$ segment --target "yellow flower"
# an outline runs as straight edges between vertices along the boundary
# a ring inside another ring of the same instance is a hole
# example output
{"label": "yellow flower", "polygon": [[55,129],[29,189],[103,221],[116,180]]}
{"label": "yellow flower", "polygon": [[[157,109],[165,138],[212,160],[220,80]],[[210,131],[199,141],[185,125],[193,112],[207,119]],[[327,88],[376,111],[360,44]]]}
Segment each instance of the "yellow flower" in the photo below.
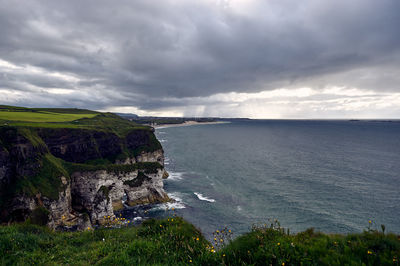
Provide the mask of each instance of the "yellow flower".
{"label": "yellow flower", "polygon": [[190,263],[192,263],[192,260],[189,260]]}
{"label": "yellow flower", "polygon": [[160,226],[161,227],[162,227],[161,223]]}
{"label": "yellow flower", "polygon": [[369,221],[370,225],[372,222],[370,219]]}
{"label": "yellow flower", "polygon": [[216,237],[215,239],[214,237],[214,241],[217,241]]}
{"label": "yellow flower", "polygon": [[89,227],[86,229],[90,230],[92,228]]}
{"label": "yellow flower", "polygon": [[220,239],[220,242],[223,242],[223,239]]}
{"label": "yellow flower", "polygon": [[280,246],[280,243],[278,241],[277,245]]}
{"label": "yellow flower", "polygon": [[372,251],[368,250],[367,252],[370,256],[372,253]]}
{"label": "yellow flower", "polygon": [[216,230],[217,233],[219,233],[219,230]]}
{"label": "yellow flower", "polygon": [[199,241],[199,237],[198,238],[197,236],[196,241]]}
{"label": "yellow flower", "polygon": [[231,233],[231,230],[229,228],[229,233]]}
{"label": "yellow flower", "polygon": [[212,251],[210,252],[215,253],[215,250],[213,249],[210,250]]}
{"label": "yellow flower", "polygon": [[223,254],[223,258],[224,257],[227,255]]}
{"label": "yellow flower", "polygon": [[175,219],[171,219],[172,223],[174,220]]}
{"label": "yellow flower", "polygon": [[285,266],[285,264],[286,263],[282,262],[282,266]]}

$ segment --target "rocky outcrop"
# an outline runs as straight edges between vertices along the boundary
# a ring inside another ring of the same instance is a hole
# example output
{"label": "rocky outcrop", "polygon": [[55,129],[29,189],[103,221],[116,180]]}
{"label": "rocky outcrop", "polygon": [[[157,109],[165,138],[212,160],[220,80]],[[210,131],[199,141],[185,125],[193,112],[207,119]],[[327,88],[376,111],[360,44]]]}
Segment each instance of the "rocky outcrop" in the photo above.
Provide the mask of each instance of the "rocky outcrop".
{"label": "rocky outcrop", "polygon": [[[32,218],[36,212],[46,216],[45,223],[52,228],[74,227],[80,229],[90,227],[95,224],[102,224],[105,217],[114,217],[114,211],[124,208],[124,206],[169,201],[168,195],[164,192],[162,179],[165,175],[164,164],[164,154],[161,146],[150,129],[133,130],[124,137],[118,136],[111,132],[98,131],[79,129],[57,129],[47,128],[29,129],[11,128],[0,128],[0,200],[1,212],[0,221],[4,222],[15,221],[23,221]],[[97,160],[105,163],[101,165],[90,163]]]}
{"label": "rocky outcrop", "polygon": [[71,176],[72,180],[73,208],[80,211],[89,213],[92,222],[98,224],[102,224],[105,218],[114,217],[114,210],[122,208],[125,203],[131,206],[139,204],[147,204],[157,202],[163,202],[169,200],[168,196],[163,189],[162,177],[164,170],[159,168],[156,173],[146,173],[139,171],[135,171],[123,173],[111,172],[104,170],[89,172],[76,172]]}

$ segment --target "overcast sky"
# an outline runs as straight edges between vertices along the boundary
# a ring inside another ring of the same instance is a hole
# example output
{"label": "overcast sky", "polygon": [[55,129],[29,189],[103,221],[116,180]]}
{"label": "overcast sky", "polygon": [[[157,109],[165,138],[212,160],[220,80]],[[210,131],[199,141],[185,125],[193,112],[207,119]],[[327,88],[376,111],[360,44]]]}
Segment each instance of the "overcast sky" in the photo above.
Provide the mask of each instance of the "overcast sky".
{"label": "overcast sky", "polygon": [[34,1],[0,0],[0,104],[34,107],[76,107],[105,111],[130,112],[142,115],[175,116],[211,116],[265,118],[400,118],[400,0],[168,0],[118,1],[102,0]]}

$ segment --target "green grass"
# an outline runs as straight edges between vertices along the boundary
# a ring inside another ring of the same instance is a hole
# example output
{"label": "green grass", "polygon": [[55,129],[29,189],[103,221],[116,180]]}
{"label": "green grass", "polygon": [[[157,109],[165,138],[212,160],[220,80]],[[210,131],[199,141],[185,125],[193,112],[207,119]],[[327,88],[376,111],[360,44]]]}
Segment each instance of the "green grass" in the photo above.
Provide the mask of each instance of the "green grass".
{"label": "green grass", "polygon": [[72,121],[83,118],[93,118],[98,114],[78,114],[60,113],[48,112],[44,111],[36,112],[22,112],[4,111],[0,111],[0,119],[10,121],[36,122],[63,122]]}
{"label": "green grass", "polygon": [[83,109],[63,108],[31,108],[8,106],[0,105],[0,126],[24,127],[35,128],[62,128],[81,129],[111,132],[121,137],[125,136],[134,130],[150,130],[150,127],[141,125],[124,119],[112,113],[102,113]]}
{"label": "green grass", "polygon": [[137,227],[127,227],[112,229],[89,230],[84,232],[53,232],[44,227],[27,224],[18,224],[0,227],[0,265],[7,265],[15,264],[22,265],[29,264],[52,265],[87,265],[91,264],[102,265],[186,265],[190,264],[201,265],[397,265],[400,254],[400,237],[393,234],[386,234],[372,230],[357,234],[341,235],[333,235],[314,232],[312,229],[296,234],[287,234],[283,230],[269,227],[256,227],[250,232],[231,241],[222,237],[228,229],[220,230],[215,235],[218,242],[223,238],[223,243],[218,250],[191,224],[178,217],[171,217],[163,220],[149,220]]}

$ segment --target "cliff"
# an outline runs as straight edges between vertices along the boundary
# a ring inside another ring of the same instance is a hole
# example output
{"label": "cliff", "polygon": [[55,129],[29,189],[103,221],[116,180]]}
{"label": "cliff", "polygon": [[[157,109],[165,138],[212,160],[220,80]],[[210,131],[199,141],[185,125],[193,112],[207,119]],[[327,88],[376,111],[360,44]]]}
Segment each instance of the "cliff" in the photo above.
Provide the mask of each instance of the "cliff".
{"label": "cliff", "polygon": [[[28,219],[55,228],[68,226],[80,229],[103,223],[108,216],[114,217],[114,211],[124,207],[124,203],[129,205],[144,204],[168,201],[168,195],[164,192],[162,179],[165,174],[163,149],[155,136],[152,128],[137,125],[111,114],[96,113],[90,118],[85,117],[76,120],[51,123],[35,122],[30,121],[0,120],[0,191],[0,222],[24,221]],[[36,114],[45,112],[32,109],[28,109]],[[56,108],[51,112],[57,112]]]}

